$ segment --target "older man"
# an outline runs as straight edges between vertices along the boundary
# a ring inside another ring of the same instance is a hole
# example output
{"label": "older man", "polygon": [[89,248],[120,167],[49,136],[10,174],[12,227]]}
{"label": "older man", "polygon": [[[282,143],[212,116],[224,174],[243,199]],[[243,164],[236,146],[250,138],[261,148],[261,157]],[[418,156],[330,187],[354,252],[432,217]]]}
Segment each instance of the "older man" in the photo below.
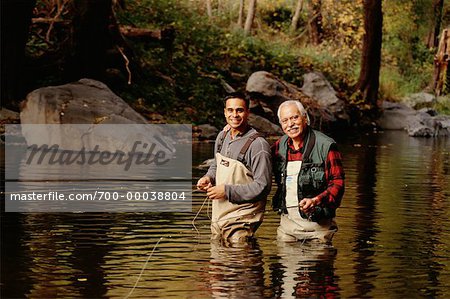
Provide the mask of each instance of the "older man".
{"label": "older man", "polygon": [[278,117],[285,135],[275,142],[272,148],[275,178],[278,188],[273,200],[273,208],[281,214],[280,224],[277,231],[278,239],[288,241],[315,239],[327,243],[331,242],[333,236],[337,229],[337,225],[335,221],[335,211],[339,207],[344,191],[344,174],[341,155],[337,149],[335,141],[322,133],[314,130],[309,126],[310,122],[308,114],[301,103],[297,101],[286,101],[281,104],[278,110]]}
{"label": "older man", "polygon": [[266,140],[254,129],[248,125],[249,107],[249,101],[243,93],[233,93],[224,99],[225,105],[224,114],[230,130],[219,132],[215,145],[215,160],[204,177],[200,178],[197,184],[197,188],[207,192],[208,198],[212,200],[212,217],[211,230],[213,239],[221,238],[230,241],[241,241],[253,237],[254,233],[262,222],[267,198],[271,187],[271,160],[270,147]]}

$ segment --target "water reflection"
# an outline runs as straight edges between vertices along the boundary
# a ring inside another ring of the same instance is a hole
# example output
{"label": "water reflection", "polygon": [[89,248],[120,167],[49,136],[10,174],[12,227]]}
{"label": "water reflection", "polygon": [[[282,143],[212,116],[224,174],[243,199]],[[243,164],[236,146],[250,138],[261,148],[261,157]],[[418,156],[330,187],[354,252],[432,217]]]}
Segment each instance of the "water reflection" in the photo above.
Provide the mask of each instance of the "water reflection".
{"label": "water reflection", "polygon": [[264,297],[264,279],[263,254],[256,240],[253,242],[238,244],[225,244],[214,241],[211,242],[211,258],[208,272],[209,274],[211,293],[213,298],[260,298]]}
{"label": "water reflection", "polygon": [[278,254],[276,260],[271,265],[271,278],[275,292],[274,295],[277,298],[334,298],[339,297],[338,279],[334,273],[334,261],[336,257],[337,251],[334,247],[328,245],[311,242],[304,243],[298,242],[293,243],[277,242]]}
{"label": "water reflection", "polygon": [[[355,135],[339,141],[347,176],[346,193],[337,216],[339,229],[333,240],[334,248],[319,248],[308,243],[278,243],[275,239],[280,216],[268,209],[263,223],[256,234],[257,242],[240,248],[211,244],[207,204],[195,220],[199,235],[192,226],[192,221],[205,199],[204,194],[194,193],[192,212],[148,213],[109,213],[37,214],[3,213],[1,230],[1,297],[41,297],[124,298],[133,288],[149,256],[158,240],[163,237],[145,268],[130,298],[209,298],[213,297],[258,298],[315,298],[326,297],[359,298],[364,297],[387,298],[450,298],[450,152],[450,138],[428,139],[411,138],[402,132],[387,132],[373,135]],[[195,144],[193,161],[196,166],[212,155],[212,144]],[[193,169],[192,185],[205,172]],[[98,182],[92,182],[93,189]]]}
{"label": "water reflection", "polygon": [[373,256],[377,252],[373,249],[378,231],[377,224],[378,219],[376,203],[377,165],[377,152],[378,146],[377,141],[363,140],[363,149],[357,153],[357,167],[356,188],[357,194],[356,201],[355,220],[356,226],[355,245],[353,249],[356,253],[355,264],[355,279],[356,297],[363,297],[367,295],[373,287],[373,274],[379,270],[374,262]]}

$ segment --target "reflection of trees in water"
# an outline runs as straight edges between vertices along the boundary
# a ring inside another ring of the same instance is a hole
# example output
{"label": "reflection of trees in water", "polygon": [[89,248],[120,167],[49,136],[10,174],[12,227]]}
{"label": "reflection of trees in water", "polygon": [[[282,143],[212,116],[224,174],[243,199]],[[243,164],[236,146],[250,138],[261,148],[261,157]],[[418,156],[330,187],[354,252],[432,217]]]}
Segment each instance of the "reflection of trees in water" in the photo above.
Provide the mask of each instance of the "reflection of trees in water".
{"label": "reflection of trees in water", "polygon": [[443,232],[449,229],[448,222],[449,217],[445,202],[448,197],[448,183],[445,176],[449,171],[445,169],[450,163],[449,151],[441,150],[446,148],[447,138],[419,140],[414,144],[419,153],[420,160],[416,162],[422,165],[423,170],[421,174],[423,182],[420,186],[414,186],[418,182],[411,182],[411,186],[404,189],[404,198],[409,204],[403,215],[405,219],[400,240],[402,251],[397,253],[403,269],[401,275],[408,276],[414,276],[420,273],[422,278],[410,281],[408,295],[420,294],[431,298],[440,297],[439,288],[448,275],[445,265],[450,266],[443,257],[447,255],[450,244],[448,237]]}
{"label": "reflection of trees in water", "polygon": [[379,231],[377,227],[376,199],[376,195],[375,191],[377,179],[377,144],[370,145],[364,144],[365,148],[358,152],[357,161],[356,196],[357,194],[355,218],[356,236],[354,251],[357,252],[355,263],[355,277],[354,277],[356,292],[356,297],[365,297],[374,287],[371,273],[378,270],[374,265],[373,257],[376,251],[371,249],[376,236]]}
{"label": "reflection of trees in water", "polygon": [[330,298],[339,297],[339,289],[337,283],[337,278],[334,274],[334,263],[337,251],[334,247],[329,246],[312,242],[303,244],[300,242],[290,243],[278,242],[278,255],[277,260],[270,264],[272,287],[274,291],[274,297],[278,298],[282,297],[319,298],[323,297]]}
{"label": "reflection of trees in water", "polygon": [[208,274],[212,296],[216,298],[260,298],[264,297],[264,273],[262,251],[255,239],[254,242],[250,243],[231,245],[227,246],[213,241],[211,243],[211,256]]}
{"label": "reflection of trees in water", "polygon": [[[14,227],[20,227],[24,231],[13,233],[17,236],[21,236],[20,244],[2,251],[2,255],[6,254],[12,257],[10,262],[2,263],[2,272],[6,269],[13,269],[12,282],[4,282],[8,287],[7,291],[2,292],[2,296],[9,297],[21,297],[25,295],[34,298],[79,297],[88,298],[105,296],[106,292],[103,267],[104,257],[111,249],[107,242],[108,224],[112,222],[103,216],[92,219],[92,213],[87,223],[80,221],[80,215],[58,214],[26,214],[17,219],[9,219]],[[14,239],[9,233],[6,237],[9,243]],[[15,222],[20,220],[20,225]]]}

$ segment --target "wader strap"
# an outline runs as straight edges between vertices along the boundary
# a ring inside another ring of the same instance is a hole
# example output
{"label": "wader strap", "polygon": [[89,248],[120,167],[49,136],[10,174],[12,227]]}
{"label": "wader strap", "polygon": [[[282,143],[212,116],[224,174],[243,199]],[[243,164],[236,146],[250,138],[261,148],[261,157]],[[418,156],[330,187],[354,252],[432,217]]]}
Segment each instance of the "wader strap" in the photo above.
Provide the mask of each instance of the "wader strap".
{"label": "wader strap", "polygon": [[228,133],[228,131],[225,131],[222,135],[218,142],[217,147],[217,153],[220,153],[222,148],[223,144],[225,138]]}
{"label": "wader strap", "polygon": [[264,135],[258,132],[249,137],[247,141],[242,148],[237,158],[238,161],[244,164],[244,158],[247,151],[251,144],[256,138],[260,137],[264,137]]}

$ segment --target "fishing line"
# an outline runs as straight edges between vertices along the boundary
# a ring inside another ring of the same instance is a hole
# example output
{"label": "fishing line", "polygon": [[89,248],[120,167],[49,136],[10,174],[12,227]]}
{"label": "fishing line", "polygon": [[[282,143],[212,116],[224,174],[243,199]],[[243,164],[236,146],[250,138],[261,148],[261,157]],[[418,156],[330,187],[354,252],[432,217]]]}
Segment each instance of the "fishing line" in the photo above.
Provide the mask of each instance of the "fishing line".
{"label": "fishing line", "polygon": [[[209,198],[207,197],[206,197],[201,206],[199,210],[193,219],[191,223],[192,223],[193,228],[196,230],[198,238],[200,236],[200,232],[199,231],[195,225],[195,221],[202,210],[207,200],[209,203]],[[209,204],[208,205],[208,211],[209,209]],[[208,216],[209,218],[209,215]]]}
{"label": "fishing line", "polygon": [[133,287],[125,298],[126,299],[130,297],[130,296],[133,292],[137,286],[140,279],[143,274],[144,271],[153,254],[156,249],[156,248],[160,242],[163,238],[164,237],[160,237],[160,238],[153,248],[153,249],[147,259],[143,266],[141,271]]}

